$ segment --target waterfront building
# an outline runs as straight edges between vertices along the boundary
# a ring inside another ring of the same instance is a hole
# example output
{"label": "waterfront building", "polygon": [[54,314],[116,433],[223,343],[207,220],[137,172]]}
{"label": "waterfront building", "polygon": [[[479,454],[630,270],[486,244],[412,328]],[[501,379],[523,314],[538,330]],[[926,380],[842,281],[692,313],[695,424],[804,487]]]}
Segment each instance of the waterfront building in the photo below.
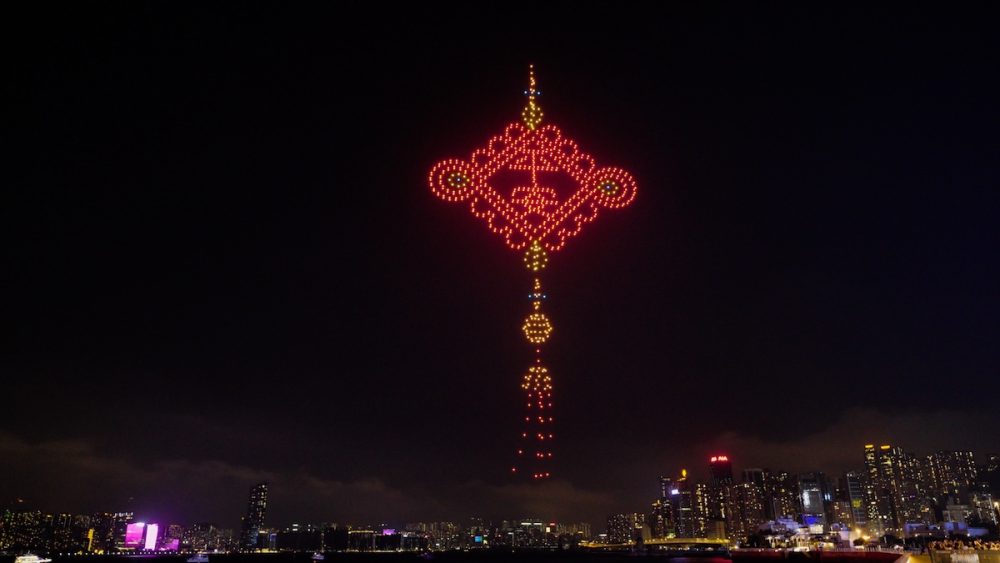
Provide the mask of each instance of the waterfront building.
{"label": "waterfront building", "polygon": [[119,551],[124,551],[125,545],[125,537],[128,525],[132,522],[134,516],[132,512],[119,512],[113,514],[112,519],[113,528],[112,529],[111,546],[109,550],[113,549]]}
{"label": "waterfront building", "polygon": [[648,533],[644,535],[645,523],[645,516],[641,513],[628,513],[609,516],[607,522],[607,539],[608,543],[621,544],[640,541],[648,538]]}
{"label": "waterfront building", "polygon": [[703,483],[698,483],[693,485],[692,490],[692,498],[691,527],[693,535],[689,537],[707,537],[707,533],[709,517],[709,486]]}
{"label": "waterfront building", "polygon": [[362,552],[375,550],[375,531],[368,529],[353,529],[348,531],[348,550]]}
{"label": "waterfront building", "polygon": [[163,535],[159,549],[167,551],[178,551],[184,535],[184,530],[182,526],[178,524],[170,524],[167,527]]}
{"label": "waterfront building", "polygon": [[183,544],[192,551],[199,552],[211,552],[221,550],[222,546],[220,542],[220,530],[216,524],[208,522],[200,522],[192,525],[184,534]]}
{"label": "waterfront building", "polygon": [[134,523],[127,523],[123,547],[128,550],[136,550],[141,549],[146,526],[144,522],[138,522]]}
{"label": "waterfront building", "polygon": [[275,549],[283,551],[321,551],[324,547],[324,531],[322,527],[305,524],[303,525],[296,523],[284,529],[276,532],[275,545]]}
{"label": "waterfront building", "polygon": [[146,529],[143,544],[143,549],[148,551],[156,549],[159,531],[159,525],[155,523],[151,523],[146,526]]}
{"label": "waterfront building", "polygon": [[724,455],[710,457],[709,464],[709,470],[711,478],[708,491],[708,514],[709,526],[718,529],[714,521],[724,522],[730,518],[730,508],[732,503],[730,486],[733,484],[732,463],[728,456]]}
{"label": "waterfront building", "polygon": [[267,504],[268,483],[260,483],[252,487],[249,495],[247,511],[241,522],[241,548],[247,550],[254,550],[258,548],[259,536],[261,528],[263,527]]}
{"label": "waterfront building", "polygon": [[757,531],[760,525],[769,519],[765,516],[763,491],[760,486],[752,482],[745,482],[728,486],[728,497],[730,501],[730,508],[726,531],[728,538],[742,542],[746,540],[749,536]]}
{"label": "waterfront building", "polygon": [[575,522],[573,523],[560,523],[556,525],[555,530],[557,534],[562,535],[567,534],[585,540],[589,539],[591,536],[591,527],[589,523],[583,522]]}
{"label": "waterfront building", "polygon": [[652,504],[652,509],[649,516],[648,524],[653,538],[666,538],[675,533],[672,515],[672,506],[668,498],[666,499],[656,499]]}
{"label": "waterfront building", "polygon": [[668,497],[664,507],[666,509],[668,504],[676,536],[684,538],[704,537],[709,507],[709,487],[702,483],[691,483],[688,478],[687,470],[682,468],[680,477],[671,481]]}
{"label": "waterfront building", "polygon": [[90,527],[88,531],[88,536],[87,553],[105,554],[110,553],[116,548],[116,531],[118,528],[118,520],[123,513],[100,512],[92,515],[90,519]]}

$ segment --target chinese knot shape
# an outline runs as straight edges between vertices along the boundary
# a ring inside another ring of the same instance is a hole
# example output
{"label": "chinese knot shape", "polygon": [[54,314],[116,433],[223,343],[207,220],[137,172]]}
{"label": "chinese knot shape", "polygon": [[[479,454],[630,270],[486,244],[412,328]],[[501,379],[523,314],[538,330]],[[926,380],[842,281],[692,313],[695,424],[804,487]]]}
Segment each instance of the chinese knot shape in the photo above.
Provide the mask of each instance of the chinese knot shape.
{"label": "chinese knot shape", "polygon": [[[580,151],[576,143],[563,135],[557,127],[549,125],[533,129],[519,123],[511,123],[503,134],[493,137],[485,146],[473,152],[469,160],[448,159],[439,163],[430,172],[430,187],[436,195],[448,201],[469,201],[472,214],[484,220],[492,231],[502,236],[511,249],[522,250],[536,240],[549,251],[559,250],[588,223],[596,219],[600,208],[620,208],[632,202],[636,192],[636,182],[627,171],[614,167],[597,167],[592,156]],[[515,186],[506,196],[494,187],[493,178],[506,171],[530,172],[530,183]],[[568,197],[560,198],[555,189],[541,182],[542,173],[565,173],[576,188]]]}

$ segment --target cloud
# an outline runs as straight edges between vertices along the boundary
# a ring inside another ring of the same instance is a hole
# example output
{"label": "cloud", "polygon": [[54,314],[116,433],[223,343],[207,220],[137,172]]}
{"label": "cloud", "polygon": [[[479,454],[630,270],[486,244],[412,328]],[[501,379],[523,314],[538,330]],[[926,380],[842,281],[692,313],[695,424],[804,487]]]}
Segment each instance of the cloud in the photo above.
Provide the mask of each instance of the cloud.
{"label": "cloud", "polygon": [[897,445],[920,456],[939,450],[970,449],[982,458],[985,453],[1000,452],[1000,431],[991,412],[971,409],[914,410],[901,412],[866,408],[853,408],[845,411],[831,423],[803,432],[801,427],[813,425],[810,419],[789,420],[785,428],[763,427],[752,424],[752,415],[747,416],[748,424],[745,430],[722,433],[696,444],[681,444],[671,447],[650,448],[649,455],[621,466],[617,472],[618,482],[624,483],[616,510],[644,511],[657,493],[657,475],[677,475],[682,467],[688,469],[696,479],[707,479],[709,456],[726,453],[733,462],[735,471],[752,466],[793,472],[822,471],[834,477],[845,471],[863,469],[863,446],[870,443]]}
{"label": "cloud", "polygon": [[[855,408],[844,412],[840,418],[825,428],[818,428],[804,436],[793,439],[765,439],[748,432],[731,432],[720,435],[710,446],[717,451],[728,453],[742,467],[769,467],[797,471],[820,470],[834,472],[861,467],[863,463],[863,445],[872,443],[899,446],[916,454],[924,455],[939,449],[970,449],[985,453],[983,448],[994,449],[1000,447],[1000,431],[988,413],[964,410],[889,412],[872,409]],[[790,421],[790,425],[809,425],[809,420]],[[710,449],[702,449],[700,453],[705,457],[714,452]]]}
{"label": "cloud", "polygon": [[473,516],[497,519],[529,517],[557,521],[587,521],[599,527],[609,513],[646,510],[657,492],[657,476],[677,473],[682,466],[704,475],[709,455],[727,453],[738,470],[747,466],[796,471],[822,470],[834,476],[841,471],[862,468],[864,443],[890,443],[923,455],[937,449],[972,449],[980,453],[1000,450],[1000,430],[992,422],[989,413],[960,410],[889,412],[872,409],[851,409],[830,424],[803,434],[800,427],[810,420],[789,421],[788,432],[772,428],[723,433],[700,444],[637,451],[632,458],[613,465],[614,473],[585,487],[561,478],[544,483],[490,483],[479,480],[434,485],[397,485],[377,476],[346,481],[321,475],[326,466],[277,471],[212,459],[164,459],[145,463],[109,454],[82,440],[30,442],[9,434],[0,434],[0,501],[24,496],[32,507],[59,511],[132,510],[140,517],[188,523],[212,520],[224,526],[236,526],[245,506],[248,489],[263,480],[272,484],[268,523],[279,526],[295,522],[330,522],[364,524],[385,522],[396,525],[410,521],[445,520],[461,521]]}
{"label": "cloud", "polygon": [[142,464],[123,458],[103,454],[84,441],[55,441],[32,443],[8,434],[0,434],[0,469],[7,478],[0,484],[2,498],[26,498],[28,507],[56,511],[88,512],[99,510],[132,510],[141,518],[181,522],[214,521],[224,526],[235,526],[244,510],[247,493],[252,484],[263,481],[270,482],[269,522],[278,525],[299,522],[375,523],[423,520],[461,520],[466,517],[517,518],[528,516],[550,520],[603,519],[612,504],[613,495],[580,489],[565,481],[554,481],[539,485],[519,484],[495,485],[477,481],[456,484],[434,492],[416,486],[405,491],[376,478],[348,481],[323,478],[305,470],[277,472],[212,460],[171,459]]}

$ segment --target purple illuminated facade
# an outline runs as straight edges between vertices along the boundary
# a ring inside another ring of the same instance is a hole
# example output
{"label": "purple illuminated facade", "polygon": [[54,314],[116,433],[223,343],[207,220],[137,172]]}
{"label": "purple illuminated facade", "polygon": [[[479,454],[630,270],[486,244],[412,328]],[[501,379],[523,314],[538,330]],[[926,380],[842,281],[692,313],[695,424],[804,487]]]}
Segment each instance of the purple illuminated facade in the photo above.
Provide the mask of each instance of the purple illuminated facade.
{"label": "purple illuminated facade", "polygon": [[145,529],[145,524],[141,522],[136,523],[129,523],[126,528],[125,541],[125,548],[136,548],[140,547]]}
{"label": "purple illuminated facade", "polygon": [[160,549],[164,551],[179,551],[179,538],[171,538],[166,540],[163,544]]}
{"label": "purple illuminated facade", "polygon": [[158,533],[158,524],[148,524],[146,527],[144,550],[156,550],[156,545]]}

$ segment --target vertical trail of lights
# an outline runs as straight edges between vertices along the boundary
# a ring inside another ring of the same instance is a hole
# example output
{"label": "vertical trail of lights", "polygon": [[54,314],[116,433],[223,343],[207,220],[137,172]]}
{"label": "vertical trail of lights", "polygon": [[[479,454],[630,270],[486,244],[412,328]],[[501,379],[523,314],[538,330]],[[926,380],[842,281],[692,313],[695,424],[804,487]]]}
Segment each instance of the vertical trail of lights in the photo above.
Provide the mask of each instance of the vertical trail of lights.
{"label": "vertical trail of lights", "polygon": [[[542,361],[542,349],[553,332],[553,325],[541,309],[546,296],[542,289],[541,272],[549,265],[549,252],[558,251],[587,224],[595,220],[600,208],[617,209],[631,204],[638,186],[628,171],[613,167],[598,168],[593,158],[580,150],[574,141],[565,137],[555,125],[541,126],[543,113],[537,101],[539,95],[533,65],[529,69],[528,101],[521,113],[521,122],[510,123],[501,135],[492,137],[484,146],[474,151],[468,160],[450,159],[437,163],[429,173],[430,188],[435,195],[449,202],[468,201],[472,214],[485,222],[491,231],[501,236],[509,249],[524,251],[523,262],[531,277],[530,310],[522,325],[524,335],[534,352],[534,361],[524,375],[522,383],[526,408],[521,439],[511,473],[527,475],[536,480],[551,478],[552,442],[555,438],[552,393],[554,380]],[[561,194],[543,181],[556,175],[568,177],[575,190],[572,194]],[[501,172],[527,173],[527,184],[516,183],[503,190]]]}

